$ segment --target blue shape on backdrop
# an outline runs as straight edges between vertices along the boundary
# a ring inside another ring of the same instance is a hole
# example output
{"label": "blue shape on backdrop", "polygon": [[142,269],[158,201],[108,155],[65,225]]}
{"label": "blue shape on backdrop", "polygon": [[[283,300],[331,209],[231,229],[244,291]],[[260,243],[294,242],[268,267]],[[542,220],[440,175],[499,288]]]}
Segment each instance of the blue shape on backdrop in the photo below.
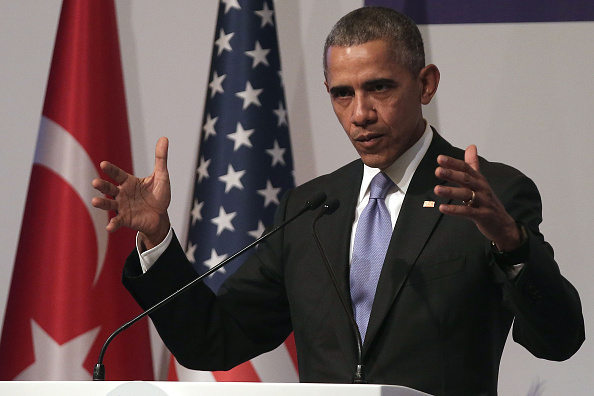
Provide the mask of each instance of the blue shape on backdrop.
{"label": "blue shape on backdrop", "polygon": [[503,0],[491,1],[469,0],[365,0],[365,5],[380,5],[390,7],[402,12],[419,24],[455,24],[478,23],[508,23],[543,22],[594,21],[594,0]]}

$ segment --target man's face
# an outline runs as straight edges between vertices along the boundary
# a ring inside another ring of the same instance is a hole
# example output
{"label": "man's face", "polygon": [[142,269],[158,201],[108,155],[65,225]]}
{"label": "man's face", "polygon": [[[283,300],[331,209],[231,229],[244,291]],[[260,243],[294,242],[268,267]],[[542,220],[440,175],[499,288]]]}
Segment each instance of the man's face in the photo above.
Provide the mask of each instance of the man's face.
{"label": "man's face", "polygon": [[350,47],[329,47],[327,54],[327,78],[325,84],[330,95],[335,114],[364,163],[371,167],[385,169],[417,141],[424,132],[425,124],[422,116],[421,105],[423,100],[424,80],[419,76],[413,79],[409,70],[397,62],[388,43],[382,39]]}

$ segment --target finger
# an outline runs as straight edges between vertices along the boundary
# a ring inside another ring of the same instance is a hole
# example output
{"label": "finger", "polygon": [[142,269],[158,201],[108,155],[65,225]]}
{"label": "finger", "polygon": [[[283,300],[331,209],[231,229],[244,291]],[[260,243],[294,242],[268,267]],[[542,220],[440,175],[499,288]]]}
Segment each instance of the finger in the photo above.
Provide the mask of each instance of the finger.
{"label": "finger", "polygon": [[100,162],[101,169],[112,179],[118,184],[122,184],[126,180],[129,175],[118,167],[112,164],[107,161]]}
{"label": "finger", "polygon": [[161,137],[158,141],[155,150],[155,171],[167,172],[167,168],[168,146],[168,139],[165,137]]}
{"label": "finger", "polygon": [[475,145],[471,145],[466,148],[465,153],[465,162],[469,164],[475,171],[479,171],[479,163],[477,151],[477,146]]}
{"label": "finger", "polygon": [[94,179],[92,182],[92,186],[98,191],[104,194],[109,195],[114,197],[117,196],[117,195],[119,191],[117,187],[111,183],[107,181],[100,179]]}
{"label": "finger", "polygon": [[107,226],[106,225],[106,230],[111,233],[116,231],[116,230],[120,228],[121,224],[119,215],[111,218]]}
{"label": "finger", "polygon": [[471,206],[446,204],[441,204],[439,207],[440,212],[444,213],[444,214],[462,217],[472,218],[477,213],[477,209]]}
{"label": "finger", "polygon": [[[442,167],[438,167],[435,171],[435,175],[440,178],[444,180],[449,181],[474,190],[478,189],[478,186],[475,185],[473,177],[469,173],[461,171],[457,171],[447,168]],[[468,168],[473,171],[470,167]]]}
{"label": "finger", "polygon": [[476,174],[475,170],[466,162],[462,160],[451,157],[444,155],[439,155],[437,159],[438,164],[443,168],[450,169],[456,171],[468,173],[472,175]]}
{"label": "finger", "polygon": [[477,202],[476,192],[473,193],[473,190],[466,188],[451,187],[439,185],[434,188],[435,194],[439,196],[451,199],[460,201],[467,202],[474,198],[473,203]]}
{"label": "finger", "polygon": [[118,209],[118,203],[114,200],[105,198],[95,197],[91,200],[92,207],[93,206],[96,208],[108,211],[117,211]]}

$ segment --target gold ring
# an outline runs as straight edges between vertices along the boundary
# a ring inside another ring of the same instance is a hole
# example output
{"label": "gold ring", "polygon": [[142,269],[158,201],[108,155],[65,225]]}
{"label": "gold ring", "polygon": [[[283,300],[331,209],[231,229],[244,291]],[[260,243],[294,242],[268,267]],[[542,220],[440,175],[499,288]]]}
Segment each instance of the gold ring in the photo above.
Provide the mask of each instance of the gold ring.
{"label": "gold ring", "polygon": [[472,206],[476,197],[475,191],[473,190],[471,190],[472,194],[471,198],[468,200],[463,200],[463,203],[468,206]]}

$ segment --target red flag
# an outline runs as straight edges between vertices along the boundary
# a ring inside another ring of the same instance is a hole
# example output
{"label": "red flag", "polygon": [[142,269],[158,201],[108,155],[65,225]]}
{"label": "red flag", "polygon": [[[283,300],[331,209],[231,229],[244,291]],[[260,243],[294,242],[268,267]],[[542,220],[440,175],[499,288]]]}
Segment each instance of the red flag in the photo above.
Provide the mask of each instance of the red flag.
{"label": "red flag", "polygon": [[[90,181],[99,176],[98,163],[104,159],[118,164],[129,173],[133,171],[114,1],[64,0],[62,7],[21,232],[0,346],[0,380],[75,380],[90,379],[102,344],[113,330],[139,313],[139,309],[120,283],[121,267],[127,254],[134,245],[134,233],[130,230],[121,230],[110,236],[105,230],[109,216],[89,204],[95,193]],[[115,339],[105,357],[108,380],[152,380],[153,376],[148,324],[143,320]]]}

